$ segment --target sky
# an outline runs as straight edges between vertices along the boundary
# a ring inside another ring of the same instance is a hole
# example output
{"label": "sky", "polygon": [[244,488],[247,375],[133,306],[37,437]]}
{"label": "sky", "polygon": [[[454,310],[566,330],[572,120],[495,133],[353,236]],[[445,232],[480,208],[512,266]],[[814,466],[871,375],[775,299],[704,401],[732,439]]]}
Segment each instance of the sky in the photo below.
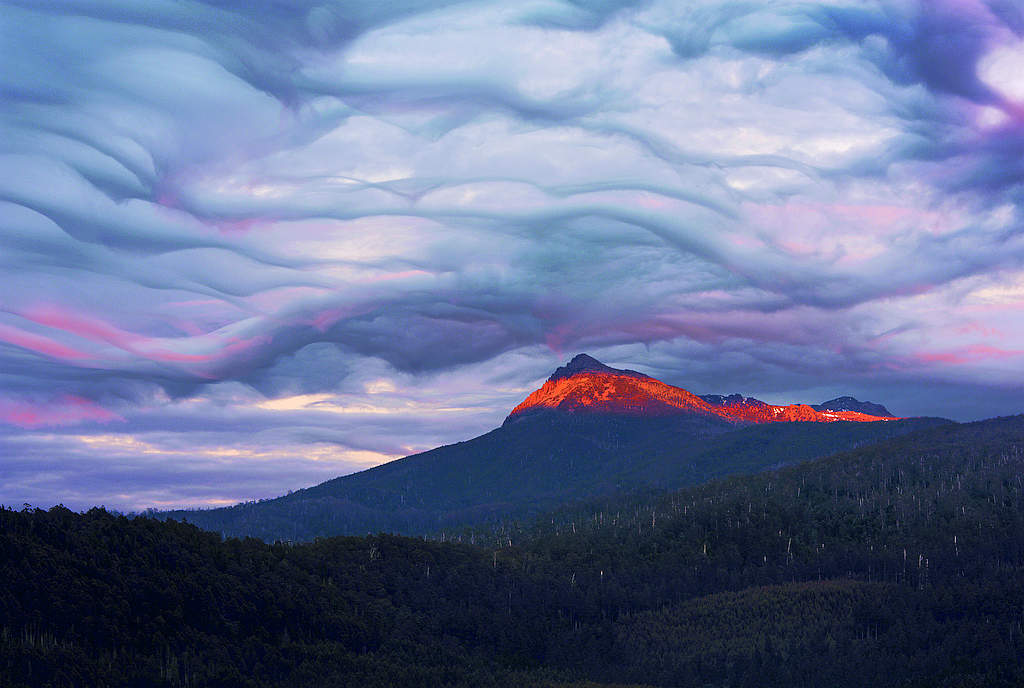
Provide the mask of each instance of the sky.
{"label": "sky", "polygon": [[969,420],[1024,412],[1024,7],[1016,0],[932,0],[438,1],[0,0],[0,417],[0,504],[135,509],[222,505],[269,497],[487,431],[576,352],[639,371],[699,394],[739,392],[773,403],[818,402],[844,394],[884,404],[894,413]]}

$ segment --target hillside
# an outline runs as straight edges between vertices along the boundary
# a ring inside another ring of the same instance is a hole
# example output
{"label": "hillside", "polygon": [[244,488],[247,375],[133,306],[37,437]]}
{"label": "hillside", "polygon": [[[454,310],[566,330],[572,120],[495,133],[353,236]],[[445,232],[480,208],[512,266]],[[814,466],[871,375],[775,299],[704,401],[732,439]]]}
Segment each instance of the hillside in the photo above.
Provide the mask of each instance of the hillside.
{"label": "hillside", "polygon": [[514,517],[525,518],[578,499],[654,488],[667,489],[696,484],[713,477],[762,469],[823,456],[940,423],[937,419],[912,419],[882,423],[783,423],[739,429],[668,419],[581,417],[537,414],[468,441],[446,446],[340,478],[275,499],[210,510],[169,512],[160,516],[187,520],[204,528],[231,535],[248,535],[271,541],[278,539],[304,541],[320,536],[385,532],[427,534]]}
{"label": "hillside", "polygon": [[1012,686],[1023,683],[1024,625],[1024,416],[927,429],[841,455],[752,476],[734,477],[666,494],[597,500],[547,515],[531,525],[476,533],[477,547],[396,537],[333,538],[294,547],[219,538],[184,524],[112,516],[98,509],[79,516],[63,509],[0,512],[0,684],[17,687],[42,685],[285,686],[295,685],[532,686],[654,685],[659,686]]}

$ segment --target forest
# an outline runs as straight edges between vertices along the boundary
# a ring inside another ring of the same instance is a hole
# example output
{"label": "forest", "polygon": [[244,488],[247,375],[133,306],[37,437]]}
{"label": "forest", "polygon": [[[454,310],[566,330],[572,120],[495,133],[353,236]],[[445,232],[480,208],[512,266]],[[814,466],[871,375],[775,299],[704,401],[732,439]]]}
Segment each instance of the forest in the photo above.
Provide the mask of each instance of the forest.
{"label": "forest", "polygon": [[806,463],[669,491],[647,490],[578,502],[536,518],[444,531],[432,537],[337,536],[300,544],[229,538],[178,521],[62,509],[3,509],[0,518],[0,686],[550,686],[1020,686],[1024,676],[1024,416],[934,427]]}

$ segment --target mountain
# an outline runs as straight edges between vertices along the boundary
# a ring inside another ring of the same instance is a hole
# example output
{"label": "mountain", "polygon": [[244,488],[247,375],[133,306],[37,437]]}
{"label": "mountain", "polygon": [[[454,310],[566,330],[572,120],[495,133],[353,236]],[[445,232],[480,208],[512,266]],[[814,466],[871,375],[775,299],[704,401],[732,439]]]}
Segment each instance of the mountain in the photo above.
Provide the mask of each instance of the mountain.
{"label": "mountain", "polygon": [[557,368],[547,381],[556,381],[564,378],[568,378],[583,374],[600,373],[644,379],[653,379],[642,373],[626,369],[616,369],[606,365],[585,353],[577,355],[565,365]]}
{"label": "mountain", "polygon": [[830,422],[843,421],[870,422],[895,419],[883,406],[859,402],[851,397],[843,397],[814,407],[803,404],[776,406],[737,394],[728,396],[712,395],[699,397],[684,389],[672,386],[635,371],[612,368],[585,354],[579,354],[549,377],[542,387],[531,394],[511,412],[505,423],[542,410],[553,410],[569,413],[591,413],[607,415],[664,416],[687,416],[723,420],[736,425],[755,423],[784,422]]}
{"label": "mountain", "polygon": [[[97,508],[79,515],[62,508],[0,512],[0,685],[18,688],[41,686],[245,686],[252,688],[320,685],[579,688],[734,687],[906,688],[913,686],[1013,688],[1024,684],[1024,486],[1024,416],[926,429],[821,460],[663,493],[618,496],[578,503],[524,524],[505,523],[459,536],[477,546],[394,536],[340,537],[289,546],[222,538],[186,524],[115,516]],[[776,423],[754,427],[758,432],[801,425]],[[827,429],[845,424],[802,424]]]}
{"label": "mountain", "polygon": [[817,405],[812,405],[812,408],[819,411],[851,411],[873,416],[893,416],[885,406],[870,402],[862,402],[850,396],[842,396],[822,403]]}
{"label": "mountain", "polygon": [[217,509],[163,512],[158,517],[181,519],[223,534],[298,541],[339,534],[393,533],[432,534],[514,517],[524,519],[575,500],[639,490],[679,488],[731,473],[754,472],[880,441],[945,421],[868,416],[854,411],[816,411],[805,405],[778,406],[734,400],[718,405],[638,372],[611,368],[583,354],[556,370],[544,385],[511,411],[502,426],[476,438],[417,454],[277,498]]}
{"label": "mountain", "polygon": [[715,406],[730,406],[740,404],[755,406],[766,406],[768,405],[764,402],[751,397],[745,397],[737,393],[735,393],[727,396],[721,395],[702,395],[701,398],[705,401]]}

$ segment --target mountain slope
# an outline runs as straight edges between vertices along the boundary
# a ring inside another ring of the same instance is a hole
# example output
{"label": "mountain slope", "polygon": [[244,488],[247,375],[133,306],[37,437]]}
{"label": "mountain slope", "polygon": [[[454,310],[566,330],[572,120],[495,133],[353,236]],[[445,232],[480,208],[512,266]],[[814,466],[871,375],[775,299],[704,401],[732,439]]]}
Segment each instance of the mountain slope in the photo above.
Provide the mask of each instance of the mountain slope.
{"label": "mountain slope", "polygon": [[[274,499],[211,510],[169,512],[161,515],[191,522],[228,535],[250,535],[267,540],[307,540],[321,536],[375,532],[427,534],[514,517],[524,518],[578,499],[651,488],[670,489],[737,472],[749,472],[815,457],[888,438],[942,421],[931,419],[889,420],[885,422],[837,422],[842,417],[816,413],[808,407],[745,406],[737,403],[718,405],[634,371],[618,371],[582,354],[555,372],[543,387],[514,409],[501,427],[474,439],[424,452]],[[798,423],[777,422],[782,418],[806,415],[822,422]]]}

